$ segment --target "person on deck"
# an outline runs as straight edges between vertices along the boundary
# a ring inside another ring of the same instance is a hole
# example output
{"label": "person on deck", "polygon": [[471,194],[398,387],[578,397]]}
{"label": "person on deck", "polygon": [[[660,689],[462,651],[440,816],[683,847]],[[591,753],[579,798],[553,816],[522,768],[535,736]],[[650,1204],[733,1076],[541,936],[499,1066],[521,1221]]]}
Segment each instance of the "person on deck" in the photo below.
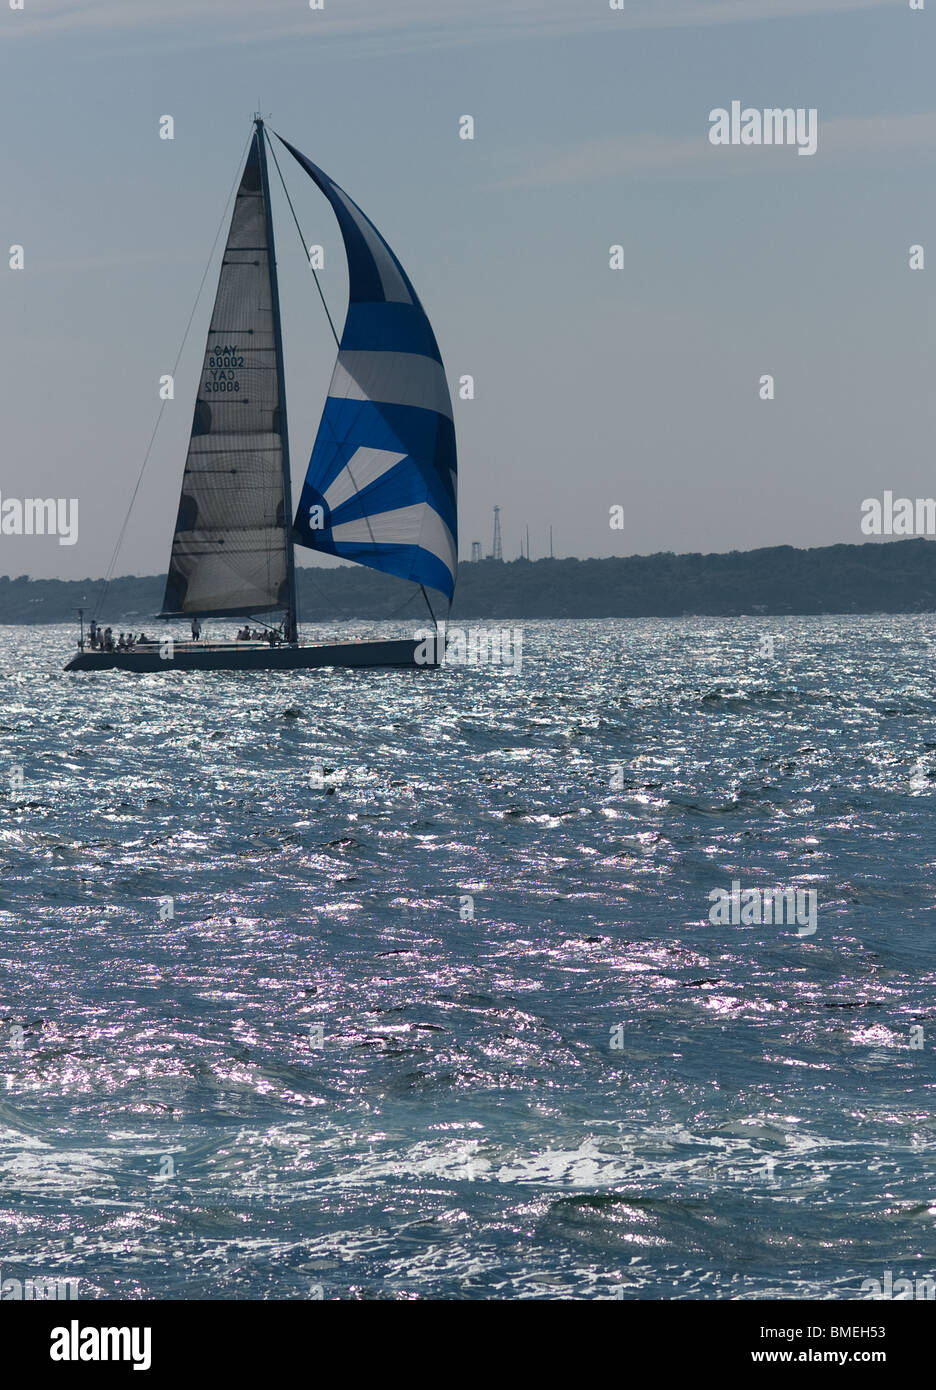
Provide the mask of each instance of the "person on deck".
{"label": "person on deck", "polygon": [[193,641],[198,641],[202,630],[200,621],[197,616],[193,616],[191,623],[191,632]]}

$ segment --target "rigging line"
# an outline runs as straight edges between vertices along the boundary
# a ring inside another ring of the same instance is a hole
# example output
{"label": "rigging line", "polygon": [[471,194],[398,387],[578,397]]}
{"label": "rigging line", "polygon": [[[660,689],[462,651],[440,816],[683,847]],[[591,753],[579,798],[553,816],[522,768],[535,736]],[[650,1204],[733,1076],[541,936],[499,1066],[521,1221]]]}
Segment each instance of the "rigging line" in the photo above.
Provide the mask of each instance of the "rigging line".
{"label": "rigging line", "polygon": [[[355,620],[359,615],[348,611],[340,607],[331,596],[314,580],[307,578],[306,583],[315,590],[318,596],[335,609],[338,617],[346,621]],[[389,621],[394,618],[406,607],[415,601],[416,595],[414,591],[406,597],[397,607],[381,617],[379,621]],[[299,573],[307,577],[314,573],[318,567],[312,566],[300,567]]]}
{"label": "rigging line", "polygon": [[[339,353],[341,349],[340,341],[324,296],[318,276],[308,254],[305,238],[303,234],[271,141],[267,138],[267,146],[272,157],[298,233],[305,257],[309,263],[321,301]],[[378,546],[371,524],[370,514],[365,514],[362,518],[365,522],[371,543],[376,550]],[[356,497],[360,499],[362,495],[348,461],[344,465],[353,486]],[[332,423],[327,422],[336,446],[340,449],[345,441],[338,438]],[[363,410],[366,400],[359,404],[358,415]],[[322,424],[327,420],[327,406],[322,417]],[[346,383],[345,392],[349,389]],[[347,393],[343,399],[348,399]]]}
{"label": "rigging line", "polygon": [[[304,255],[309,259],[305,238],[303,234],[271,141],[268,138],[267,143],[280,179],[303,249]],[[340,342],[317,275],[310,259],[309,262],[317,289],[337,346],[340,354]],[[362,518],[365,522],[371,543],[376,551],[379,547],[371,525],[371,515],[366,513]],[[363,501],[361,493],[348,460],[345,464],[345,469],[350,479],[357,498]],[[329,420],[329,425],[335,444],[340,448],[344,441],[339,440]],[[437,625],[437,621],[427,598],[426,600],[433,622]],[[350,388],[346,382],[344,400],[348,399],[347,393]],[[357,414],[360,414],[366,402],[362,401]],[[327,410],[323,416],[323,424],[327,416]]]}
{"label": "rigging line", "polygon": [[438,622],[425,589],[424,585],[420,583],[420,589],[433,621],[437,636],[439,626]]}
{"label": "rigging line", "polygon": [[[128,522],[140,488],[166,405],[166,397],[161,403],[150,439],[116,544],[102,583],[102,588],[92,611],[95,619],[100,612],[110,584],[122,544]],[[174,378],[182,356],[219,239],[227,218],[229,208],[240,180],[242,167],[247,149],[253,137],[252,131],[241,152],[237,165],[234,179],[214,239],[171,373]]]}
{"label": "rigging line", "polygon": [[[340,341],[325,299],[318,276],[308,254],[307,246],[272,143],[267,137],[267,146],[272,157],[303,248],[304,257],[308,260],[323,307],[337,347],[341,350]],[[363,498],[348,460],[344,466],[354,488],[355,496],[362,501],[362,508],[367,505]],[[371,515],[366,513],[363,517],[372,544],[375,550],[379,549],[371,524]],[[438,623],[427,596],[424,587],[419,585],[437,631]],[[340,448],[344,441],[338,439],[330,420],[329,425],[335,444]],[[327,407],[322,418],[322,424],[327,420]],[[346,382],[344,400],[348,399],[347,392],[349,388]],[[362,411],[366,402],[361,401],[358,413]],[[353,563],[363,563],[358,560]]]}
{"label": "rigging line", "polygon": [[305,256],[309,263],[322,304],[336,344],[340,348],[340,341],[323,293],[317,273],[311,261],[304,237],[290,196],[284,180],[272,142],[267,139],[267,147],[273,159],[278,175],[298,232]]}
{"label": "rigging line", "polygon": [[386,621],[394,617],[410,604],[415,601],[415,593],[412,593],[395,609],[390,614],[386,615]]}
{"label": "rigging line", "polygon": [[[305,582],[308,587],[312,587],[316,593],[334,608],[338,617],[344,620],[348,620],[354,616],[343,609],[324,589],[320,588],[315,580],[307,578]],[[298,574],[309,576],[314,567],[310,566],[299,566]]]}

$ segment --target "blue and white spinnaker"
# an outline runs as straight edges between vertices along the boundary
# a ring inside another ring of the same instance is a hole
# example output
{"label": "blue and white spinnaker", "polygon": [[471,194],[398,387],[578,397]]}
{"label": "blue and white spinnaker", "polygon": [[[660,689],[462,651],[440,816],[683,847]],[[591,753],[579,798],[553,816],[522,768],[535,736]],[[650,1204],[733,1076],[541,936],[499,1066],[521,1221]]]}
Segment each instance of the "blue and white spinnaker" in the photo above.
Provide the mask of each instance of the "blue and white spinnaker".
{"label": "blue and white spinnaker", "polygon": [[282,142],[330,201],[343,237],[349,272],[349,306],[327,399],[294,520],[295,542],[433,588],[452,599],[457,565],[456,452],[452,407],[440,353],[430,324],[407,274],[389,245],[353,200],[325,173],[286,141]]}

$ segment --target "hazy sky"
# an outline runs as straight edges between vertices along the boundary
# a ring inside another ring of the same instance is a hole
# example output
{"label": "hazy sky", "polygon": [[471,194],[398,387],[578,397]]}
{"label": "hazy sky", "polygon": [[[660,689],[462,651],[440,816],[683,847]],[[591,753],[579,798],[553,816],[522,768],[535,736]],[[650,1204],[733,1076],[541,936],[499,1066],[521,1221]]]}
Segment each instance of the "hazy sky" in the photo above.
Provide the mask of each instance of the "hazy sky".
{"label": "hazy sky", "polygon": [[[454,396],[462,373],[475,376],[476,400],[455,402],[460,458],[460,554],[490,543],[492,504],[501,504],[507,558],[529,523],[536,558],[552,523],[556,554],[583,556],[858,541],[861,499],[883,493],[935,496],[932,279],[936,274],[936,97],[933,93],[935,0],[919,13],[905,0],[627,0],[618,12],[605,0],[329,0],[316,12],[303,0],[25,0],[22,12],[0,4],[2,391],[1,494],[79,498],[79,543],[0,536],[0,574],[77,577],[104,572],[157,415],[159,375],[171,370],[258,102],[279,131],[336,179],[380,226],[411,276],[436,330]],[[211,269],[117,567],[117,573],[165,571],[215,278]],[[334,347],[274,174],[295,492],[304,472],[332,368]],[[819,109],[819,153],[710,145],[709,110],[731,104]],[[329,205],[292,162],[282,165],[308,239],[326,246],[324,288],[340,326],[346,297],[338,232]],[[7,270],[7,246],[25,246],[25,270]],[[927,270],[909,270],[909,246],[926,246]],[[158,139],[160,115],[175,117],[175,140]],[[458,139],[461,115],[475,117],[476,139]],[[760,377],[775,376],[776,400],[759,399]],[[624,270],[609,269],[610,245],[624,246]],[[624,530],[609,529],[609,507],[624,506]]]}

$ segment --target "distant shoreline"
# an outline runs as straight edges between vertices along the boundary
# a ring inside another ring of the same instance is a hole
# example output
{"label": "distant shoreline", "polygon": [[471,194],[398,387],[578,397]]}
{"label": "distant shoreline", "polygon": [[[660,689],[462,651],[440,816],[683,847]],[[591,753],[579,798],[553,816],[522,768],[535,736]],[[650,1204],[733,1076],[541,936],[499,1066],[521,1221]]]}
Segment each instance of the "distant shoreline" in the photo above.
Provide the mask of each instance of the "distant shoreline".
{"label": "distant shoreline", "polygon": [[[783,616],[831,614],[919,613],[936,611],[936,543],[920,538],[801,549],[788,546],[702,555],[665,553],[617,558],[461,563],[451,619]],[[407,582],[359,566],[297,570],[301,620],[311,622],[365,619],[424,622],[428,616],[420,592]],[[0,581],[0,624],[58,623],[76,619],[79,605],[93,613],[103,580],[38,580],[1,576]],[[165,576],[122,576],[111,581],[99,616],[108,623],[133,617],[135,626],[151,623],[161,604]],[[433,594],[433,605],[440,617],[445,613],[444,600]]]}

